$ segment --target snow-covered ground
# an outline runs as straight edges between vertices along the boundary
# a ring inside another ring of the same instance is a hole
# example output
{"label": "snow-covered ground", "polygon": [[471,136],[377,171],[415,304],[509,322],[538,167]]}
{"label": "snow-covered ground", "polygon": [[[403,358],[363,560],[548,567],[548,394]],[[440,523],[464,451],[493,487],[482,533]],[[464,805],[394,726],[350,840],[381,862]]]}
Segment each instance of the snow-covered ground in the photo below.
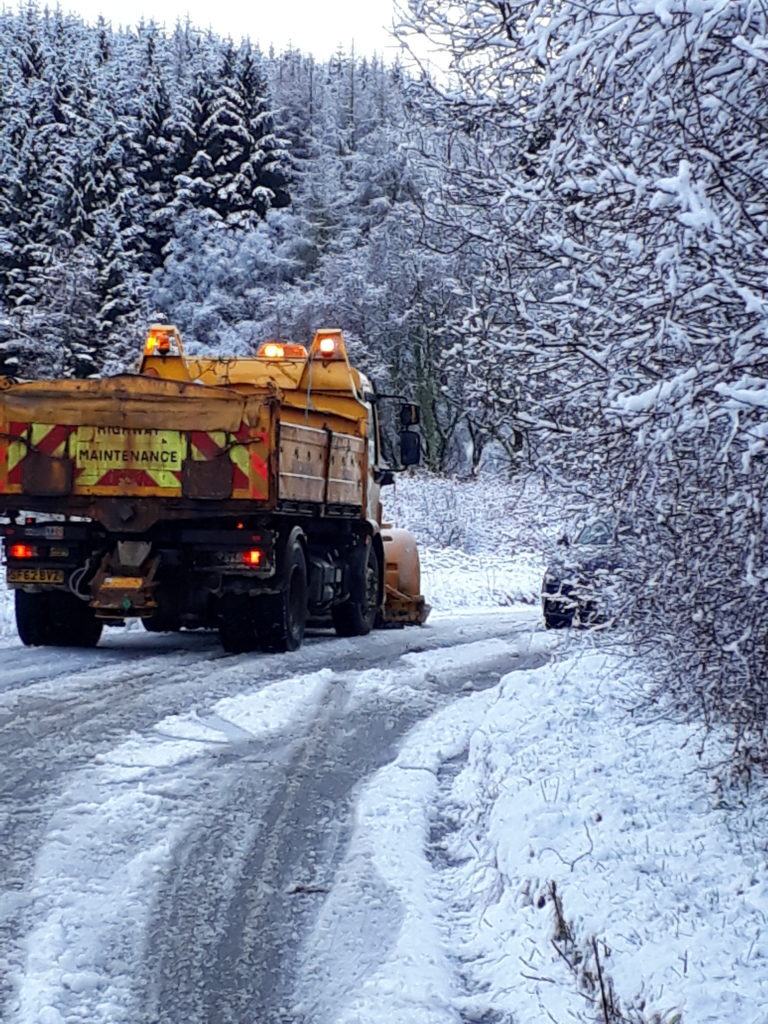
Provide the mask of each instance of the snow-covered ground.
{"label": "snow-covered ground", "polygon": [[[399,894],[405,909],[397,938],[386,960],[342,1000],[344,962],[334,963],[336,1008],[327,1018],[345,1024],[361,1021],[393,1024],[504,1021],[520,1024],[604,1020],[761,1024],[768,1020],[768,825],[765,801],[754,793],[747,803],[717,784],[712,770],[728,753],[713,737],[705,745],[696,729],[629,711],[644,681],[619,655],[599,652],[581,638],[552,641],[552,662],[534,671],[512,671],[497,686],[454,704],[417,727],[404,743],[396,760],[376,774],[360,796],[348,864],[371,857],[381,875]],[[313,948],[322,948],[323,931],[343,917],[331,894]],[[614,1015],[604,1016],[601,977],[606,1003],[614,1006]]]}
{"label": "snow-covered ground", "polygon": [[[187,797],[222,771],[234,787],[241,764],[236,755],[289,730],[310,730],[304,741],[308,758],[329,731],[334,707],[346,725],[373,709],[422,707],[380,766],[352,789],[352,822],[327,824],[341,843],[331,876],[295,887],[318,901],[301,940],[295,987],[276,1020],[293,1024],[558,1024],[601,1021],[605,1024],[765,1024],[768,1019],[768,810],[762,783],[747,793],[728,786],[726,738],[642,709],[645,683],[642,664],[628,662],[617,637],[543,631],[536,599],[543,565],[541,548],[491,538],[477,550],[425,547],[423,561],[435,635],[465,636],[459,647],[412,647],[390,668],[385,662],[355,671],[305,671],[298,652],[295,674],[249,687],[248,656],[211,662],[228,695],[204,706],[180,708],[81,763],[57,795],[26,891],[0,897],[0,909],[23,902],[33,921],[15,977],[10,1024],[138,1023],[128,1011],[138,975],[130,954],[135,928],[152,916],[157,877],[180,869],[179,852],[190,829]],[[215,840],[243,850],[259,819],[261,789],[253,782],[246,807],[230,820],[243,834]],[[465,679],[459,697],[435,689],[449,678]],[[252,1024],[256,1018],[235,1010],[215,1020]],[[488,686],[488,669],[506,664],[501,681]],[[40,682],[40,699],[53,699],[50,683]],[[273,770],[250,756],[252,772]]]}

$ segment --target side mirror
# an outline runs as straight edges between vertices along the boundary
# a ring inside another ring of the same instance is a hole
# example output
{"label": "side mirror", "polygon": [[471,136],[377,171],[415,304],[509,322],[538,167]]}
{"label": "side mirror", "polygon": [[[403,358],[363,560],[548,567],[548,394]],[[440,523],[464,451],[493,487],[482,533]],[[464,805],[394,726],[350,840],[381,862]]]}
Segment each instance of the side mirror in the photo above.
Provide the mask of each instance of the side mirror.
{"label": "side mirror", "polygon": [[401,428],[405,429],[412,426],[418,426],[420,422],[420,411],[419,406],[413,403],[403,403],[400,408],[400,424]]}
{"label": "side mirror", "polygon": [[403,430],[400,435],[400,463],[402,467],[406,467],[419,464],[421,457],[421,444],[419,434],[408,430]]}

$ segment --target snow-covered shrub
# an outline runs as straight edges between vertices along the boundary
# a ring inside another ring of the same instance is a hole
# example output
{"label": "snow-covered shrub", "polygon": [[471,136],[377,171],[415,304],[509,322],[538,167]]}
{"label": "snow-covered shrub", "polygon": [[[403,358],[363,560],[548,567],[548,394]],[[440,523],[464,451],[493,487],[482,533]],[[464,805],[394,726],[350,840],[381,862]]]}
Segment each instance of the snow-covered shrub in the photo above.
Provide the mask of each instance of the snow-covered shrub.
{"label": "snow-covered shrub", "polygon": [[563,496],[556,491],[544,488],[537,480],[523,476],[511,481],[485,476],[464,480],[440,477],[427,473],[397,476],[394,486],[384,492],[384,515],[390,522],[414,532],[420,544],[430,548],[453,548],[469,554],[511,554],[523,551],[544,552],[563,525]]}
{"label": "snow-covered shrub", "polygon": [[420,473],[400,476],[384,495],[384,515],[393,525],[411,530],[419,542],[423,592],[434,609],[441,610],[464,607],[495,606],[538,603],[546,553],[562,521],[562,513],[553,513],[554,498],[535,482],[523,479],[506,483],[495,478],[483,477],[462,481]]}

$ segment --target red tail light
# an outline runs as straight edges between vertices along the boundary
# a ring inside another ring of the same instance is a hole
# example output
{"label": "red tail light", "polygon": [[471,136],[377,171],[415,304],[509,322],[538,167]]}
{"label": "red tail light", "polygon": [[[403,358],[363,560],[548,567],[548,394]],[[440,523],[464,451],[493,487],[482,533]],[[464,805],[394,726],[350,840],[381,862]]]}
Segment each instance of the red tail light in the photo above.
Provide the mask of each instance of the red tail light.
{"label": "red tail light", "polygon": [[257,567],[262,564],[263,556],[263,552],[259,549],[253,549],[243,552],[242,556],[243,562],[250,567]]}
{"label": "red tail light", "polygon": [[30,545],[22,544],[12,544],[8,551],[9,557],[15,559],[27,559],[35,557],[37,553],[36,549]]}

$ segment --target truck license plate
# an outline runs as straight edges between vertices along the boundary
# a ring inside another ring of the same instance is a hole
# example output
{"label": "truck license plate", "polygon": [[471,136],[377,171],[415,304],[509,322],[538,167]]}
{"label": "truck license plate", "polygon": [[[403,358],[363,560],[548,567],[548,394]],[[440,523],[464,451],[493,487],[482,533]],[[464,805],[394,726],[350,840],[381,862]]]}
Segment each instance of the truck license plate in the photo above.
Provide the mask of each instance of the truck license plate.
{"label": "truck license plate", "polygon": [[60,584],[64,582],[64,571],[59,569],[35,568],[9,568],[7,571],[7,583],[35,583]]}

